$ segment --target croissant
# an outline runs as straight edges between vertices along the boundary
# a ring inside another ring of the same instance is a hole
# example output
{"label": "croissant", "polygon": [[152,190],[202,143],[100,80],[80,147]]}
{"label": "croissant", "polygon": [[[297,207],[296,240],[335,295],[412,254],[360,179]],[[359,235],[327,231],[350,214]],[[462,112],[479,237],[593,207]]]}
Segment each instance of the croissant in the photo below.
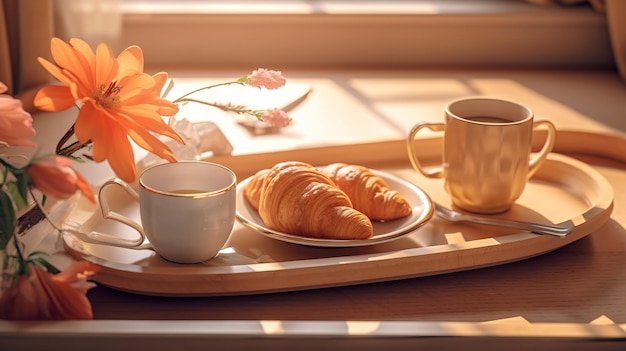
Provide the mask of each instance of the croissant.
{"label": "croissant", "polygon": [[354,165],[349,165],[342,163],[334,163],[323,168],[322,172],[326,174],[338,187],[348,195],[355,209],[363,213],[372,220],[391,220],[401,218],[409,215],[412,211],[411,206],[406,198],[402,194],[395,190],[391,190],[386,182],[380,177],[364,166]]}
{"label": "croissant", "polygon": [[[251,177],[249,182],[245,186],[243,190],[244,196],[253,207],[258,211],[263,182],[266,176],[270,169],[261,169]],[[286,162],[283,162],[275,165],[273,168],[278,171],[281,169],[292,166],[305,166],[309,167],[310,165],[302,162],[294,161],[290,161]]]}
{"label": "croissant", "polygon": [[263,182],[266,176],[270,169],[261,169],[251,177],[249,182],[245,186],[243,190],[243,195],[254,208],[258,210],[259,206],[261,190]]}
{"label": "croissant", "polygon": [[371,221],[362,213],[354,209],[348,196],[337,187],[333,183],[327,176],[312,166],[298,162],[278,163],[264,175],[263,183],[260,192],[258,212],[260,216],[268,228],[287,233],[309,237],[331,239],[369,239],[373,234],[373,227]]}

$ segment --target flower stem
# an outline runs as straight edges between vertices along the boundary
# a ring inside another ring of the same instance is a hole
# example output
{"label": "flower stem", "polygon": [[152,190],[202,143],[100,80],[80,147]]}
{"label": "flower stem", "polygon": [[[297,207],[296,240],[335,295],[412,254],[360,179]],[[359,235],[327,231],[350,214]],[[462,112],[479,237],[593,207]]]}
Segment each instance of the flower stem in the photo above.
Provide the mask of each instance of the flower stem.
{"label": "flower stem", "polygon": [[72,126],[68,129],[64,135],[59,141],[56,146],[56,152],[58,155],[62,155],[63,148],[65,144],[70,138],[74,133],[74,124],[72,124]]}
{"label": "flower stem", "polygon": [[250,115],[259,120],[262,120],[262,111],[258,110],[253,110],[241,105],[223,104],[222,103],[210,102],[189,98],[179,99],[179,102],[192,102],[202,104],[220,109],[220,110],[228,112],[233,112],[239,114],[245,114]]}
{"label": "flower stem", "polygon": [[85,147],[91,143],[91,139],[85,143],[81,143],[77,141],[70,144],[71,145],[65,146],[65,145],[70,138],[74,135],[74,125],[72,125],[66,132],[62,138],[61,138],[56,147],[56,154],[62,156],[70,157],[75,152]]}
{"label": "flower stem", "polygon": [[244,85],[242,82],[238,81],[231,81],[229,82],[225,82],[199,88],[190,92],[189,92],[174,100],[173,103],[178,103],[186,101],[190,101],[199,102],[198,100],[186,99],[186,97],[203,90],[207,90],[213,88],[221,86],[225,86],[235,84]]}
{"label": "flower stem", "polygon": [[83,143],[75,142],[66,147],[59,150],[57,150],[57,155],[69,157],[75,152],[87,146],[91,141],[86,142],[88,143]]}
{"label": "flower stem", "polygon": [[18,262],[16,275],[23,275],[27,273],[26,271],[27,267],[26,266],[26,262],[23,256],[19,241],[16,236],[13,239],[15,250],[16,248],[16,254],[17,262]]}

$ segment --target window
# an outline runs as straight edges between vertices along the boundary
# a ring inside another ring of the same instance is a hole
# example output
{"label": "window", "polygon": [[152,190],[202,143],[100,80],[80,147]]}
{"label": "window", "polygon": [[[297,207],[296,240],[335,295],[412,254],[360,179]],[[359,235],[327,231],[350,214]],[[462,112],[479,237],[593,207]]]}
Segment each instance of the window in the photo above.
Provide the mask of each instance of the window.
{"label": "window", "polygon": [[247,68],[261,66],[288,68],[353,68],[498,67],[522,66],[527,67],[606,67],[613,64],[605,17],[586,6],[572,7],[540,6],[521,0],[400,0],[390,1],[368,0],[320,0],[246,1],[187,0],[183,1],[151,0],[119,0],[123,16],[120,48],[136,43],[143,48],[148,59],[147,65],[192,68]]}

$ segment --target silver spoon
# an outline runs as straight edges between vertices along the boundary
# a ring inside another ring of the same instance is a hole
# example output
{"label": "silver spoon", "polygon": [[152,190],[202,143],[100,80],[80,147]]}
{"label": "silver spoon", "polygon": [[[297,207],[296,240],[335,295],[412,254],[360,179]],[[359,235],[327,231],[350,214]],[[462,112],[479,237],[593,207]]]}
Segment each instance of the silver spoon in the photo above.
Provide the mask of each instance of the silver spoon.
{"label": "silver spoon", "polygon": [[442,218],[450,221],[459,222],[469,222],[493,226],[497,226],[523,230],[539,234],[546,234],[564,237],[570,233],[575,228],[570,225],[565,226],[555,225],[550,225],[537,223],[525,222],[513,220],[497,218],[491,218],[483,216],[478,216],[465,214],[451,210],[439,204],[435,203],[435,209],[437,214]]}

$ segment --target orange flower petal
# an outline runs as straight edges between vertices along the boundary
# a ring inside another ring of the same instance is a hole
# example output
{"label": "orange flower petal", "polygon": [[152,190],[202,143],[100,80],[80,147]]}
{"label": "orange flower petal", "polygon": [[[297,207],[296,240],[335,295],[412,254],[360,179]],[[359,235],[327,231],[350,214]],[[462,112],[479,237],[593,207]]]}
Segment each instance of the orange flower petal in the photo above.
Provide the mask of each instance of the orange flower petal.
{"label": "orange flower petal", "polygon": [[40,267],[33,264],[28,265],[28,274],[18,276],[14,284],[0,296],[0,318],[14,320],[26,320],[47,319],[60,320],[93,319],[91,305],[85,294],[93,284],[86,281],[89,276],[98,271],[99,267],[90,263],[86,265],[82,262],[74,262],[65,270],[61,274],[53,275],[45,271]]}
{"label": "orange flower petal", "polygon": [[[79,319],[84,320],[93,319],[93,314],[91,309],[91,305],[85,294],[82,290],[74,288],[71,284],[72,281],[62,277],[57,277],[46,272],[37,266],[31,265],[32,272],[31,277],[38,284],[41,291],[40,299],[39,303],[44,303],[48,306],[45,311],[49,318],[55,320],[70,320]],[[73,276],[72,280],[78,278]]]}
{"label": "orange flower petal", "polygon": [[[145,105],[140,107],[153,110],[155,106],[159,116],[174,116],[179,110],[178,106],[166,99],[160,97],[160,93],[164,81],[161,81],[162,77],[158,75],[159,81],[149,76],[145,75],[144,79],[150,79],[153,84],[148,88],[147,82],[138,80],[129,83],[126,87],[127,90],[123,90],[124,106],[132,105],[135,107],[139,105]],[[149,91],[142,94],[132,93],[129,90],[135,88],[146,89]]]}
{"label": "orange flower petal", "polygon": [[155,102],[161,99],[156,99],[152,97],[144,95],[143,96],[139,95],[131,95],[129,94],[125,96],[124,104],[119,108],[122,109],[127,108],[131,108],[138,109],[136,108],[146,109],[152,111],[157,111],[158,107]]}
{"label": "orange flower petal", "polygon": [[[89,74],[85,74],[93,77],[93,73],[91,67],[95,67],[95,54],[89,44],[82,40],[77,38],[72,38],[69,42],[75,49],[84,59],[86,64],[89,69]],[[94,85],[93,81],[90,82]]]}
{"label": "orange flower petal", "polygon": [[[52,155],[48,157],[35,160],[27,169],[27,173],[34,186],[39,190],[45,194],[60,199],[66,199],[73,195],[76,191],[85,189],[84,192],[87,197],[93,196],[92,192],[87,183],[75,170],[70,167],[75,161],[65,157]],[[85,183],[81,185],[81,181]]]}
{"label": "orange flower petal", "polygon": [[81,174],[77,172],[76,175],[78,181],[77,186],[84,196],[93,203],[95,203],[95,197],[92,188],[89,183]]}
{"label": "orange flower petal", "polygon": [[[158,112],[162,116],[172,116],[178,113],[179,109],[177,105],[168,100],[164,98],[156,98],[150,103],[159,107]],[[164,72],[159,72],[152,77],[155,79],[156,84],[153,92],[155,96],[160,97],[162,93],[162,89],[168,78],[168,74]]]}
{"label": "orange flower petal", "polygon": [[64,86],[50,85],[42,88],[38,91],[34,99],[34,106],[45,111],[60,111],[65,110],[75,105],[75,99],[69,88]]}
{"label": "orange flower petal", "polygon": [[124,104],[130,99],[141,99],[139,100],[149,102],[152,98],[149,92],[154,87],[155,83],[154,79],[150,76],[146,74],[134,74],[123,78],[119,81],[120,91],[120,98]]}
{"label": "orange flower petal", "polygon": [[32,283],[26,275],[18,276],[14,284],[0,295],[0,319],[13,320],[34,320],[40,317],[37,294]]}
{"label": "orange flower petal", "polygon": [[95,70],[96,78],[96,83],[98,86],[102,85],[107,88],[111,83],[115,81],[117,75],[118,69],[118,62],[114,58],[113,54],[110,47],[106,43],[102,43],[97,46],[96,52],[96,72]]}
{"label": "orange flower petal", "polygon": [[180,135],[162,120],[159,114],[155,111],[148,111],[147,109],[138,107],[136,108],[126,106],[123,110],[119,112],[122,115],[133,116],[132,118],[120,119],[120,122],[128,129],[136,130],[145,129],[172,138],[184,145],[184,141]]}
{"label": "orange flower petal", "polygon": [[53,58],[57,65],[72,75],[72,81],[79,85],[79,89],[85,94],[90,94],[89,87],[93,87],[93,75],[89,63],[82,54],[71,45],[58,38],[53,38],[51,41],[51,50]]}
{"label": "orange flower petal", "polygon": [[[94,101],[89,100],[81,107],[74,125],[74,130],[79,142],[84,143],[95,137],[102,129],[106,129],[107,124],[104,121],[106,118],[101,111],[94,106]],[[95,161],[99,162],[103,160],[102,159]]]}
{"label": "orange flower petal", "polygon": [[[89,120],[84,126],[88,129],[93,146],[92,151],[92,158],[97,162],[108,161],[117,176],[127,182],[132,182],[136,176],[136,171],[134,153],[128,137],[127,130],[120,125],[119,119],[114,119],[104,110],[97,107],[92,104],[85,104],[81,110],[80,116],[75,125],[75,130],[77,134],[86,132],[82,128],[84,124],[78,122]],[[99,121],[94,123],[94,119]]]}
{"label": "orange flower petal", "polygon": [[134,141],[141,147],[170,162],[176,162],[177,160],[170,148],[165,144],[151,134],[143,130],[128,130],[128,133],[132,140]]}
{"label": "orange flower petal", "polygon": [[160,96],[160,92],[163,88],[164,84],[166,83],[168,78],[168,74],[165,72],[158,72],[152,76],[155,81],[156,85],[157,92],[159,92],[159,96]]}
{"label": "orange flower petal", "polygon": [[46,59],[39,57],[38,60],[41,65],[54,77],[64,84],[66,85],[70,84],[73,80],[69,77],[67,73],[62,70],[62,69],[46,60]]}
{"label": "orange flower petal", "polygon": [[107,159],[109,155],[108,148],[114,147],[119,140],[111,139],[112,135],[111,128],[114,123],[118,123],[108,117],[106,111],[98,107],[93,101],[89,100],[84,104],[79,113],[74,125],[74,131],[79,141],[83,143],[91,140],[93,145],[92,154],[94,161],[101,162]]}
{"label": "orange flower petal", "polygon": [[87,273],[90,275],[100,270],[100,266],[99,266],[88,261],[72,261],[72,263],[61,272],[55,275],[55,280],[66,281],[71,282],[79,278],[84,274]]}
{"label": "orange flower petal", "polygon": [[[131,182],[135,180],[136,176],[136,169],[133,149],[128,139],[128,135],[126,130],[120,127],[115,126],[111,128],[111,135],[109,135],[110,145],[108,148],[108,155],[107,159],[112,169],[118,177],[127,182]],[[94,154],[95,152],[95,143],[94,145]]]}
{"label": "orange flower petal", "polygon": [[179,109],[177,105],[168,101],[161,99],[161,100],[153,102],[153,105],[157,105],[158,106],[158,110],[157,111],[159,115],[164,116],[172,116],[176,115],[179,111]]}
{"label": "orange flower petal", "polygon": [[126,49],[119,55],[117,59],[119,63],[120,67],[120,74],[123,76],[128,70],[130,71],[143,72],[144,68],[144,60],[143,53],[140,47],[136,46],[131,46]]}

